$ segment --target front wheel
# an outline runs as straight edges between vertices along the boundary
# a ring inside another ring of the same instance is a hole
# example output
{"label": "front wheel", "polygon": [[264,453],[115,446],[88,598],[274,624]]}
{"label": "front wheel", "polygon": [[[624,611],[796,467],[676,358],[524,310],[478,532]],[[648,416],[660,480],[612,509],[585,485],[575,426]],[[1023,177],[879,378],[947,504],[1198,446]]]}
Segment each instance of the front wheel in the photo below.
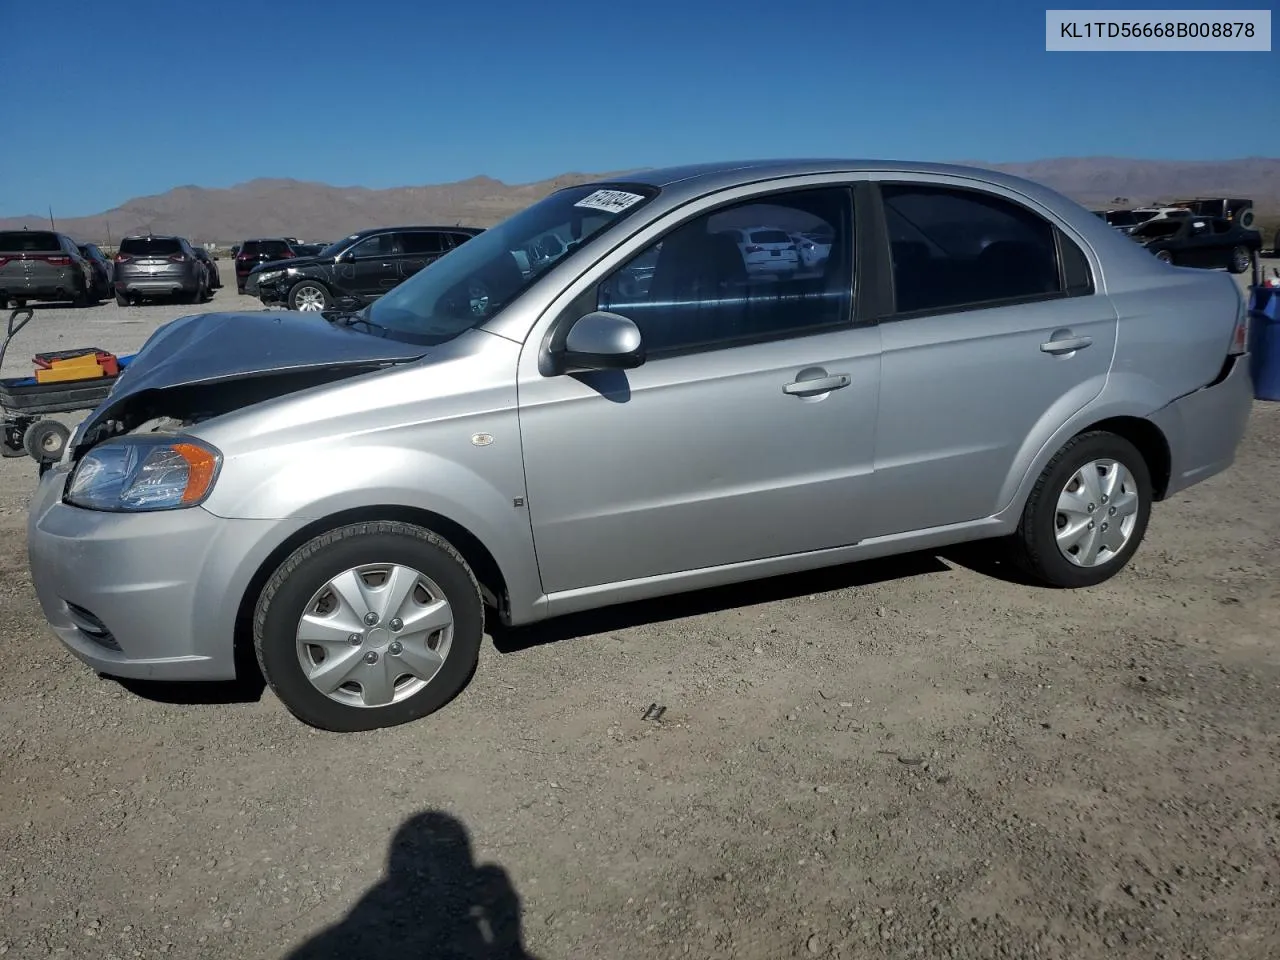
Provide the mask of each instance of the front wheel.
{"label": "front wheel", "polygon": [[1111,578],[1127,564],[1145,535],[1153,498],[1149,468],[1138,449],[1123,437],[1104,431],[1095,431],[1074,437],[1046,465],[1029,497],[1013,541],[1015,562],[1028,576],[1050,587],[1075,588],[1097,585]]}
{"label": "front wheel", "polygon": [[291,309],[304,312],[318,312],[330,309],[332,305],[332,299],[327,289],[322,285],[313,281],[304,280],[294,285],[288,295],[288,302]]}
{"label": "front wheel", "polygon": [[430,530],[399,522],[379,521],[347,525],[323,534],[300,547],[282,564],[265,586],[255,609],[254,630],[257,659],[267,682],[293,716],[313,727],[340,732],[373,730],[416,720],[443,707],[466,685],[476,666],[483,635],[484,611],[478,584],[467,562],[450,544]]}
{"label": "front wheel", "polygon": [[1159,250],[1155,255],[1158,260],[1168,264],[1173,264],[1173,256],[1171,252],[1167,250]]}

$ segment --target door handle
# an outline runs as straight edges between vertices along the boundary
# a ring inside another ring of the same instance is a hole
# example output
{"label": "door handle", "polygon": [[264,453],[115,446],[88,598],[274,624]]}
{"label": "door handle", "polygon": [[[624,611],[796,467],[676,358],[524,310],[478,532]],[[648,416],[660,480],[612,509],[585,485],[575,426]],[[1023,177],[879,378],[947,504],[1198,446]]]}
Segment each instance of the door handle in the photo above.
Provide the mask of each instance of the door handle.
{"label": "door handle", "polygon": [[1052,339],[1041,344],[1040,351],[1051,354],[1060,354],[1072,352],[1086,347],[1092,344],[1093,338],[1086,336],[1057,339]]}
{"label": "door handle", "polygon": [[815,379],[798,380],[788,384],[782,388],[785,394],[797,396],[807,396],[824,393],[847,386],[852,382],[848,374],[838,374],[832,376]]}

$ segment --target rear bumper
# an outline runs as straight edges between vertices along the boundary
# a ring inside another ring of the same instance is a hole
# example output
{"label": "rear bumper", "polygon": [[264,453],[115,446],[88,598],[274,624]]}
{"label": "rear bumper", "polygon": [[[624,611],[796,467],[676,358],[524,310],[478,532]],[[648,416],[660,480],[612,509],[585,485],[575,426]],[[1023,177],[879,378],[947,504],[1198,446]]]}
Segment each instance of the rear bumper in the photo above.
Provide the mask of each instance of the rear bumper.
{"label": "rear bumper", "polygon": [[1250,373],[1250,356],[1246,354],[1232,358],[1217,381],[1177,400],[1153,414],[1150,419],[1161,429],[1170,447],[1171,471],[1166,496],[1170,496],[1226,470],[1234,461],[1236,451],[1245,434],[1253,403],[1253,385]]}
{"label": "rear bumper", "polygon": [[185,274],[157,274],[153,275],[117,276],[114,283],[114,288],[118,293],[131,294],[163,294],[194,293],[198,291],[201,285],[198,277]]}
{"label": "rear bumper", "polygon": [[11,298],[40,299],[69,299],[86,289],[86,281],[82,272],[68,268],[52,268],[28,275],[11,272],[0,274],[0,294]]}

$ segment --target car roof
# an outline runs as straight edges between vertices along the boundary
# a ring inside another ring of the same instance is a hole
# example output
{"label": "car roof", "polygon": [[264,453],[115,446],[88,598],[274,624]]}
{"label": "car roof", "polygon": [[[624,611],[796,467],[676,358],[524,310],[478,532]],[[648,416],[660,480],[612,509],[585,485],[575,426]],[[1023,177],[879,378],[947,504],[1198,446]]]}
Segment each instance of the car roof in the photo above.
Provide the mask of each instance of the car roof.
{"label": "car roof", "polygon": [[160,239],[181,240],[186,239],[179,235],[151,234],[139,234],[137,235],[129,235],[121,238],[121,241],[127,240],[150,239]]}

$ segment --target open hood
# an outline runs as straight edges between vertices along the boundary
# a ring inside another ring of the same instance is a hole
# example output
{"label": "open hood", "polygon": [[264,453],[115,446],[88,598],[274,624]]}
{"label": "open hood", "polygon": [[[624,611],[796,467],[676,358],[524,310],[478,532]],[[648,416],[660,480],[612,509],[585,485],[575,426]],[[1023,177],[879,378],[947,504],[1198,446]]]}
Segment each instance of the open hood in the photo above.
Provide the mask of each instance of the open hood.
{"label": "open hood", "polygon": [[371,334],[358,327],[338,326],[313,313],[281,312],[199,314],[181,318],[157,330],[120,375],[107,399],[82,424],[73,443],[72,458],[78,457],[83,448],[153,418],[194,419],[217,415],[266,399],[425,356],[429,348]]}

